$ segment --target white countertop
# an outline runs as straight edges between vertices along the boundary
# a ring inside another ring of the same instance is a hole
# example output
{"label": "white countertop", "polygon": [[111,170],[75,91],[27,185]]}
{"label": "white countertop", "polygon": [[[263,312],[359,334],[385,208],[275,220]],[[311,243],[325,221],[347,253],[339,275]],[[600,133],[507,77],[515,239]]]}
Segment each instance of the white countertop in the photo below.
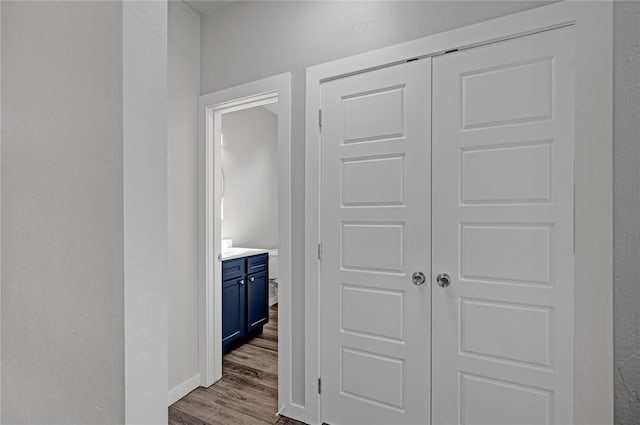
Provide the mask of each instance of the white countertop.
{"label": "white countertop", "polygon": [[264,249],[249,248],[233,247],[228,248],[222,248],[222,261],[227,260],[239,258],[256,255],[269,253]]}

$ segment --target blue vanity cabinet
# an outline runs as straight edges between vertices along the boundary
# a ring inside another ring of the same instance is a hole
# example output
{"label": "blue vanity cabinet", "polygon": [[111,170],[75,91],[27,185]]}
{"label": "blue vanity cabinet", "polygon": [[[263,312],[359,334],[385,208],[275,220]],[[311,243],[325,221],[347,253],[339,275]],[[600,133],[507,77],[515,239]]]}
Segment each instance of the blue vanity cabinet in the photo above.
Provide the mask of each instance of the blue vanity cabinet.
{"label": "blue vanity cabinet", "polygon": [[222,261],[222,349],[225,354],[252,336],[261,333],[264,325],[269,321],[268,294],[268,254],[261,254],[252,256]]}

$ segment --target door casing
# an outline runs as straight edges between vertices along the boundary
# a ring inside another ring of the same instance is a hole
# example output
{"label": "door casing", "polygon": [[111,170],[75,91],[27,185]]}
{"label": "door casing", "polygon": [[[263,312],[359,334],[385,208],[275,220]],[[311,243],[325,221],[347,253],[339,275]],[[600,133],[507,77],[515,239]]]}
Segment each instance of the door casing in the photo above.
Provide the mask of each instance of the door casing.
{"label": "door casing", "polygon": [[531,10],[308,68],[306,76],[305,251],[305,423],[322,424],[318,383],[320,378],[319,304],[320,262],[318,252],[320,244],[320,156],[321,130],[319,121],[321,83],[341,77],[401,63],[414,58],[436,56],[455,49],[460,50],[562,27],[574,25],[576,30],[575,123],[575,189],[574,193],[575,253],[575,285],[574,340],[574,373],[573,422],[612,423],[613,417],[613,339],[612,190],[612,67],[613,7],[611,2],[562,2]]}
{"label": "door casing", "polygon": [[199,101],[199,128],[200,132],[199,155],[199,271],[199,344],[200,386],[209,387],[222,377],[222,315],[221,308],[222,296],[221,263],[218,259],[221,254],[221,212],[220,203],[222,190],[220,164],[220,141],[222,114],[252,107],[278,102],[278,211],[279,267],[280,278],[278,322],[278,406],[279,412],[293,418],[302,419],[304,409],[292,401],[291,386],[291,232],[291,73],[284,73],[238,86],[202,95]]}

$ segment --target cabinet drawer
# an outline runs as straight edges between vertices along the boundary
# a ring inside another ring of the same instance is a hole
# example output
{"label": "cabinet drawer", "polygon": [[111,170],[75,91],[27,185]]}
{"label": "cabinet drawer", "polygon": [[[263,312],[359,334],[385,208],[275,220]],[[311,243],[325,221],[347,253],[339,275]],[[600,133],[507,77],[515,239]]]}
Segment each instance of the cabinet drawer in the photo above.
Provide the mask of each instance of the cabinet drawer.
{"label": "cabinet drawer", "polygon": [[239,258],[237,259],[227,260],[223,261],[222,266],[222,280],[224,281],[238,277],[242,276],[246,273],[245,268],[245,258]]}
{"label": "cabinet drawer", "polygon": [[266,271],[268,264],[268,254],[262,254],[254,256],[247,258],[247,274],[252,274],[257,272]]}

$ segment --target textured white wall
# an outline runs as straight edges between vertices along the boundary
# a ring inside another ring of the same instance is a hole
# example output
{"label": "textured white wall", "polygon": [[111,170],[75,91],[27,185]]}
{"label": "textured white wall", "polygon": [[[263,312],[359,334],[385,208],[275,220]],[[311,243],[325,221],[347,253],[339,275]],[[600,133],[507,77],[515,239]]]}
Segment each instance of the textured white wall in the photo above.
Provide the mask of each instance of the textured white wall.
{"label": "textured white wall", "polygon": [[167,259],[167,31],[167,0],[150,1],[122,1],[122,32],[123,192],[124,240],[124,286],[125,424],[167,424],[168,361],[167,346],[168,320]]}
{"label": "textured white wall", "polygon": [[234,246],[271,249],[278,247],[278,161],[277,116],[262,107],[256,107],[222,115],[222,132],[224,136],[224,144],[222,148],[222,166],[225,178],[224,201],[224,218],[222,222],[222,230],[223,238],[232,238]]}
{"label": "textured white wall", "polygon": [[304,152],[305,94],[305,69],[309,66],[433,34],[540,6],[549,2],[527,1],[360,1],[349,2],[317,1],[292,2],[286,1],[247,1],[236,3],[208,16],[203,17],[201,39],[201,93],[207,93],[285,72],[292,72],[292,231],[293,235],[292,246],[292,392],[295,403],[304,404]]}
{"label": "textured white wall", "polygon": [[615,380],[615,423],[619,425],[635,425],[640,423],[640,150],[640,2],[628,2],[616,1],[614,7],[614,198],[614,264]]}
{"label": "textured white wall", "polygon": [[169,359],[169,389],[173,388],[199,374],[198,353],[198,230],[197,226],[198,184],[198,101],[200,93],[200,16],[180,1],[170,1],[169,5],[168,68],[169,115],[168,120],[168,235],[169,325],[168,333]]}
{"label": "textured white wall", "polygon": [[124,423],[123,215],[122,11],[120,2],[3,2],[2,7],[2,264],[2,423],[72,423],[93,424]]}

